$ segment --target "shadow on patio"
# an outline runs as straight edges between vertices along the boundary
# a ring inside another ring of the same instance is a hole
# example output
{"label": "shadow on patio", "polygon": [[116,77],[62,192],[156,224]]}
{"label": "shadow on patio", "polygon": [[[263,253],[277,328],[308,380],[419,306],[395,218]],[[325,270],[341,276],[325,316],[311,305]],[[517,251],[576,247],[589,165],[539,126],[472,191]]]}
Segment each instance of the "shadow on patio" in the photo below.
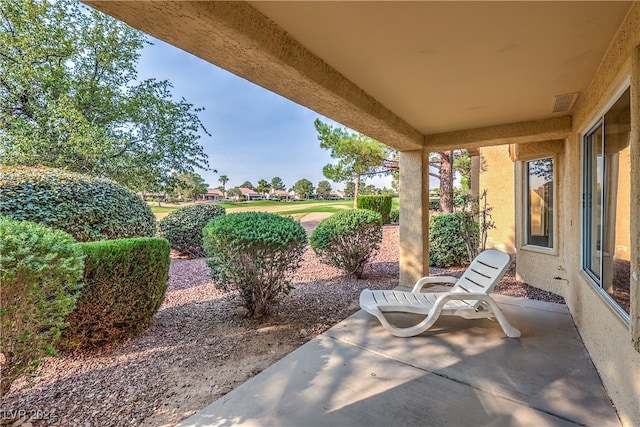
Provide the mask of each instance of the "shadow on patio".
{"label": "shadow on patio", "polygon": [[[577,332],[565,305],[494,295],[510,322],[522,331],[521,339],[505,339],[499,325],[493,320],[468,320],[443,316],[430,331],[417,337],[402,339],[389,335],[374,317],[360,311],[308,343],[190,418],[182,422],[180,426],[209,426],[239,424],[251,425],[318,426],[324,425],[375,426],[403,425],[440,426],[518,425],[531,426],[595,425],[600,426],[621,425]],[[398,323],[408,320],[408,315],[397,315]]]}

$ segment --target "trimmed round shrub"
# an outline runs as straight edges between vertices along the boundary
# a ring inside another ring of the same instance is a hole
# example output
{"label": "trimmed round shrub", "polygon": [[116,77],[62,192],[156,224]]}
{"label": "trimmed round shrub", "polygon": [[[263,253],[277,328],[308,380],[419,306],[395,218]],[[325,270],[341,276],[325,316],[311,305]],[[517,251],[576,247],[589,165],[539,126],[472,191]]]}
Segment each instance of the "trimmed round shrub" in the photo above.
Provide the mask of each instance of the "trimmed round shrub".
{"label": "trimmed round shrub", "polygon": [[464,222],[469,214],[462,212],[454,213],[438,213],[430,215],[429,220],[429,260],[430,266],[441,267],[449,267],[455,265],[466,265],[469,261],[469,257],[467,249],[467,244],[465,239]]}
{"label": "trimmed round shrub", "polygon": [[357,201],[358,209],[368,209],[380,213],[382,220],[382,224],[388,224],[392,203],[392,197],[385,195],[359,195]]}
{"label": "trimmed round shrub", "polygon": [[76,240],[80,242],[135,237],[153,237],[156,232],[155,218],[149,206],[133,192],[110,180],[95,178],[45,167],[33,168],[0,166],[0,215],[11,217],[18,220],[27,220],[40,223],[71,234]]}
{"label": "trimmed round shrub", "polygon": [[345,271],[349,275],[353,275],[361,279],[365,266],[378,250],[382,239],[382,221],[379,213],[364,209],[362,210],[350,210],[339,212],[321,221],[311,234],[310,244],[320,261]]}
{"label": "trimmed round shrub", "polygon": [[193,258],[206,256],[203,247],[203,230],[210,221],[219,216],[225,214],[225,210],[222,206],[207,204],[198,204],[181,208],[176,210],[158,222],[159,228],[159,236],[167,239],[172,248],[177,250]]}
{"label": "trimmed round shrub", "polygon": [[156,238],[134,238],[77,244],[85,255],[84,287],[78,299],[75,310],[67,316],[68,328],[64,330],[59,348],[67,350],[95,347],[123,341],[136,336],[146,328],[164,300],[167,284],[170,259],[170,247],[167,240]]}
{"label": "trimmed round shrub", "polygon": [[4,217],[0,217],[0,321],[1,325],[0,346],[3,358],[0,381],[0,395],[5,395],[14,379],[24,374],[32,375],[46,355],[55,355],[55,345],[60,336],[61,331],[66,325],[65,318],[73,309],[78,291],[82,285],[83,256],[74,239],[68,234],[36,223],[25,221],[17,221]]}
{"label": "trimmed round shrub", "polygon": [[270,308],[292,289],[291,282],[295,271],[299,268],[307,241],[307,235],[301,224],[290,217],[283,217],[276,214],[257,212],[243,212],[219,216],[208,224],[204,231],[204,248],[209,257],[208,264],[211,270],[211,277],[218,288],[228,291],[237,290],[241,294],[243,306],[247,309],[249,317],[260,317],[268,312]]}

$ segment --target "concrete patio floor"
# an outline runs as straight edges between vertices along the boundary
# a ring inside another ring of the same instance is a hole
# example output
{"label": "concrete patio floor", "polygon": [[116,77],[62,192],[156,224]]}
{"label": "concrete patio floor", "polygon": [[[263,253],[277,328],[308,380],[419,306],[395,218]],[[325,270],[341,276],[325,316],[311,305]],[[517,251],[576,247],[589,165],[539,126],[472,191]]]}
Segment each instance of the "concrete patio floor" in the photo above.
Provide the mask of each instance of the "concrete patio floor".
{"label": "concrete patio floor", "polygon": [[[523,332],[521,339],[507,339],[495,320],[467,320],[455,317],[442,317],[430,331],[414,338],[397,338],[387,333],[374,317],[360,311],[309,342],[183,422],[179,426],[217,426],[240,425],[263,426],[587,426],[619,426],[620,422],[577,332],[566,306],[523,299],[493,295],[512,324]],[[415,318],[408,315],[395,315],[398,324]]]}

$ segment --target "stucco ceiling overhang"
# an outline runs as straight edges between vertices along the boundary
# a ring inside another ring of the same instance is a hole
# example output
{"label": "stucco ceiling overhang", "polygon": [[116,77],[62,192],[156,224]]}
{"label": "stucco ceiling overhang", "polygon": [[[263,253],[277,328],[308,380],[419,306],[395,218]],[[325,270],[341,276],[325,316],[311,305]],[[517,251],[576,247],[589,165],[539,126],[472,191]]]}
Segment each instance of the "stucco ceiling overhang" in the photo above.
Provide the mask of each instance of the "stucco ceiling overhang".
{"label": "stucco ceiling overhang", "polygon": [[131,25],[351,127],[400,149],[415,149],[425,145],[434,150],[448,147],[457,140],[469,146],[497,144],[502,137],[520,142],[561,138],[571,129],[570,117],[552,113],[554,96],[574,92],[584,92],[593,78],[603,56],[633,3],[612,1],[520,2],[164,2],[87,1],[89,5],[117,17]]}

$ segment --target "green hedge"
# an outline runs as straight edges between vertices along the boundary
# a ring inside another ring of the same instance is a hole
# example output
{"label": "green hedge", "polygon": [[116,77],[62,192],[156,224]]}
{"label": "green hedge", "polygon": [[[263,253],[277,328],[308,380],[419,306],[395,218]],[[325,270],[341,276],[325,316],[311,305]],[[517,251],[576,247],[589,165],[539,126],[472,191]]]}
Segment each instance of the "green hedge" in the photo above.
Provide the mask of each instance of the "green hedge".
{"label": "green hedge", "polygon": [[290,284],[294,273],[300,265],[307,241],[307,235],[301,224],[290,217],[283,217],[277,214],[257,212],[243,212],[219,216],[208,224],[204,231],[204,248],[210,258],[207,263],[211,269],[211,276],[217,287],[226,290],[238,290],[242,298],[243,305],[248,311],[248,316],[259,317],[267,313],[272,306],[292,289]]}
{"label": "green hedge", "polygon": [[135,238],[85,243],[78,245],[86,256],[84,278],[85,285],[77,302],[76,309],[66,318],[70,325],[63,333],[61,348],[66,349],[89,348],[122,341],[137,335],[146,328],[164,300],[167,284],[170,259],[170,247],[167,240],[156,238]]}
{"label": "green hedge", "polygon": [[68,234],[42,225],[26,221],[17,221],[4,217],[0,217],[0,322],[1,326],[0,347],[4,360],[1,371],[0,388],[0,395],[5,395],[14,379],[23,374],[33,374],[46,355],[55,355],[54,347],[60,336],[61,329],[66,326],[65,317],[74,307],[78,291],[81,287],[84,262],[82,253],[77,246],[75,240]]}
{"label": "green hedge", "polygon": [[320,222],[313,231],[310,238],[310,244],[316,254],[322,262],[345,271],[349,275],[353,275],[361,279],[365,266],[377,251],[382,240],[382,226],[381,215],[377,212],[363,209],[342,211],[331,216]]}
{"label": "green hedge", "polygon": [[44,224],[71,234],[76,240],[81,242],[134,237],[153,237],[156,232],[155,218],[149,206],[136,194],[114,182],[49,168],[40,167],[36,168],[0,166],[0,214],[19,220],[27,220]]}
{"label": "green hedge", "polygon": [[393,209],[390,211],[389,218],[389,223],[399,223],[400,219],[400,213],[399,209]]}
{"label": "green hedge", "polygon": [[173,249],[175,249],[193,258],[206,256],[203,247],[203,230],[210,221],[219,216],[225,214],[225,209],[221,206],[210,204],[197,204],[177,209],[159,221],[159,236],[167,239]]}
{"label": "green hedge", "polygon": [[438,198],[430,198],[429,201],[429,208],[430,210],[439,211],[440,209],[440,199]]}
{"label": "green hedge", "polygon": [[371,210],[380,214],[383,224],[388,224],[392,203],[392,197],[384,195],[359,195],[357,201],[358,209],[366,209]]}
{"label": "green hedge", "polygon": [[471,214],[460,212],[455,213],[439,213],[430,215],[429,220],[429,262],[431,266],[442,267],[449,267],[455,265],[465,265],[469,262],[464,230],[463,225],[463,221]]}

